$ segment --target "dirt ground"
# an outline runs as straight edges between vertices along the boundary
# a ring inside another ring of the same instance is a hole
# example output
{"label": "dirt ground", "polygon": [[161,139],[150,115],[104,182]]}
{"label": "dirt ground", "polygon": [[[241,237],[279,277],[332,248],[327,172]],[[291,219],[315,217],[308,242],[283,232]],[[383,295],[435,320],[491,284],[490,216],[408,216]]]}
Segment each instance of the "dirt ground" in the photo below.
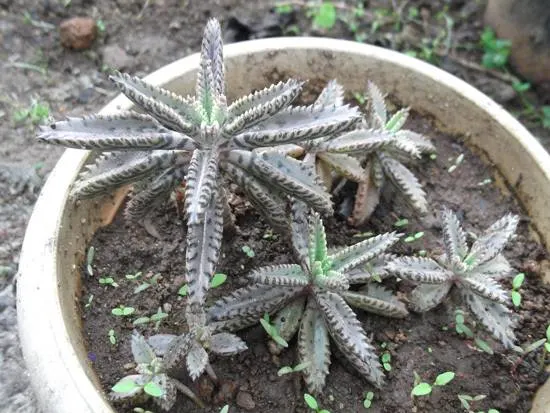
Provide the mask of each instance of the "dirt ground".
{"label": "dirt ground", "polygon": [[[508,81],[478,68],[471,69],[472,64],[479,65],[481,52],[477,46],[482,27],[483,1],[443,0],[430,2],[420,1],[364,1],[366,13],[357,22],[359,29],[353,32],[346,14],[357,1],[337,2],[342,17],[330,31],[313,29],[304,1],[293,1],[294,13],[282,15],[271,11],[275,1],[217,0],[203,1],[177,0],[0,0],[0,58],[2,69],[0,80],[0,265],[0,347],[4,356],[0,360],[0,412],[34,412],[17,345],[13,291],[13,282],[26,223],[43,182],[61,153],[62,149],[35,144],[33,140],[37,128],[25,114],[33,113],[36,121],[44,115],[44,106],[49,107],[48,114],[56,118],[87,113],[97,110],[116,94],[110,85],[105,72],[110,66],[139,75],[144,75],[176,59],[198,50],[202,28],[208,17],[215,16],[224,22],[227,41],[295,33],[349,38],[362,37],[363,41],[421,55],[483,90],[513,112],[522,110],[522,103]],[[96,19],[98,35],[89,48],[80,51],[68,50],[61,45],[58,28],[61,21],[73,16],[86,16]],[[550,147],[550,132],[525,118],[521,118],[546,147]],[[447,40],[447,48],[426,49],[425,45],[438,38]],[[413,6],[421,13],[422,24],[409,21],[415,13],[410,11]],[[541,96],[528,92],[529,98],[537,107],[544,103]],[[446,14],[453,22],[451,34],[443,29],[450,24]]]}

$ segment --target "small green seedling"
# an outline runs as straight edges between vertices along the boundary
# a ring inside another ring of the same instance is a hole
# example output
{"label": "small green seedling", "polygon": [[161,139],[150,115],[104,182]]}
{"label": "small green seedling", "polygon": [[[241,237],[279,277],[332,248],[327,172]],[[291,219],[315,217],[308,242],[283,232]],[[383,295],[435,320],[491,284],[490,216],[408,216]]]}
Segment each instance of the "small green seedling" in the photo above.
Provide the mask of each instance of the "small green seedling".
{"label": "small green seedling", "polygon": [[117,307],[112,309],[111,312],[113,315],[118,316],[124,317],[129,316],[135,312],[135,308],[131,307],[127,307],[121,304]]}
{"label": "small green seedling", "polygon": [[242,247],[242,251],[250,258],[253,258],[255,256],[255,252],[248,246],[246,245]]}
{"label": "small green seedling", "polygon": [[541,372],[544,368],[544,367],[548,353],[550,353],[550,323],[546,329],[546,337],[538,340],[530,344],[523,349],[524,356],[527,354],[532,352],[542,347],[543,350],[539,364]]}
{"label": "small green seedling", "polygon": [[[210,287],[212,288],[216,288],[224,284],[227,279],[227,275],[222,273],[215,273],[210,282]],[[178,295],[183,296],[181,297],[187,296],[188,292],[188,286],[189,285],[185,284],[178,290]]]}
{"label": "small green seedling", "polygon": [[125,277],[126,279],[131,280],[135,280],[139,279],[142,275],[142,273],[141,271],[133,274],[126,274]]}
{"label": "small green seedling", "polygon": [[143,316],[138,318],[133,321],[133,326],[145,324],[152,322],[155,323],[154,328],[155,330],[159,330],[158,329],[162,320],[168,317],[168,314],[162,311],[161,307],[159,307],[156,313],[150,316]]}
{"label": "small green seedling", "polygon": [[550,129],[550,106],[543,106],[541,109],[541,116],[542,116],[541,120],[542,126],[546,129]]}
{"label": "small green seedling", "polygon": [[117,343],[117,338],[114,330],[112,329],[110,329],[108,333],[109,340],[112,345],[116,345]]}
{"label": "small green seedling", "polygon": [[317,401],[314,396],[311,395],[307,393],[304,394],[304,399],[308,407],[313,411],[317,413],[329,413],[331,412],[325,409],[320,409]]}
{"label": "small green seedling", "polygon": [[386,370],[388,372],[392,370],[391,363],[391,354],[388,352],[384,352],[381,356],[381,360],[384,370]]}
{"label": "small green seedling", "polygon": [[393,225],[395,225],[393,226],[400,228],[398,227],[403,227],[407,226],[409,222],[408,219],[405,218],[397,220]]}
{"label": "small green seedling", "polygon": [[224,405],[220,411],[220,413],[228,413],[229,411],[229,405],[225,405],[225,407]]}
{"label": "small green seedling", "polygon": [[337,16],[336,8],[333,2],[325,1],[319,5],[311,8],[308,12],[309,16],[312,17],[312,22],[315,27],[326,30],[329,30],[333,28],[336,22]]}
{"label": "small green seedling", "polygon": [[448,168],[448,173],[450,173],[450,174],[462,163],[464,159],[464,155],[463,154],[459,154],[452,165]]}
{"label": "small green seedling", "polygon": [[92,305],[93,300],[94,296],[95,295],[91,294],[88,297],[88,299],[85,305],[85,307],[86,309],[91,307]]}
{"label": "small green seedling", "polygon": [[459,401],[460,401],[462,406],[468,413],[472,412],[472,404],[478,401],[480,401],[486,398],[488,396],[484,395],[480,395],[472,396],[465,394],[459,394],[458,397]]}
{"label": "small green seedling", "polygon": [[[147,280],[143,280],[143,282],[136,287],[132,293],[137,294],[147,289],[153,285],[157,285],[158,281],[161,276],[161,273],[157,273]],[[140,274],[141,276],[141,273],[137,273]]]}
{"label": "small green seedling", "polygon": [[93,276],[93,270],[92,266],[95,253],[95,249],[92,245],[88,250],[86,260],[87,267],[86,268],[88,275]]}
{"label": "small green seedling", "polygon": [[465,323],[465,319],[463,310],[457,309],[455,312],[455,330],[459,335],[463,335],[469,339],[473,339],[477,347],[481,350],[487,353],[492,355],[494,353],[490,345],[485,341],[479,338],[475,337],[471,329]]}
{"label": "small green seedling", "polygon": [[[112,387],[112,391],[116,393],[130,393],[141,386],[136,383],[131,379],[127,378],[122,380],[117,383]],[[162,388],[156,383],[151,380],[143,385],[143,391],[147,394],[153,397],[162,397],[164,393]]]}
{"label": "small green seedling", "polygon": [[494,31],[490,28],[486,26],[481,36],[480,42],[484,52],[482,59],[482,65],[487,68],[492,69],[501,69],[505,67],[508,61],[511,49],[511,41],[497,38]]}
{"label": "small green seedling", "polygon": [[136,413],[153,413],[152,411],[144,409],[140,407],[135,407],[134,409],[133,407],[133,412]]}
{"label": "small green seedling", "polygon": [[406,237],[404,240],[405,243],[410,243],[415,241],[418,240],[424,236],[424,232],[420,231]]}
{"label": "small green seedling", "polygon": [[372,405],[372,402],[374,397],[374,393],[371,391],[367,392],[366,391],[365,396],[363,402],[363,406],[365,409],[369,409]]}
{"label": "small green seedling", "polygon": [[524,282],[525,278],[525,274],[523,273],[519,273],[513,278],[512,285],[511,297],[513,305],[517,308],[519,308],[521,304],[522,298],[521,294],[519,291]]}
{"label": "small green seedling", "polygon": [[102,19],[98,19],[96,22],[96,26],[99,33],[104,33],[106,30],[106,25],[104,21]]}
{"label": "small green seedling", "polygon": [[280,336],[279,332],[275,326],[271,324],[270,323],[270,319],[269,314],[265,313],[263,318],[259,320],[262,326],[269,336],[278,344],[283,347],[288,347],[288,343]]}
{"label": "small green seedling", "polygon": [[18,110],[13,114],[13,119],[16,124],[20,124],[29,121],[34,125],[38,125],[43,123],[47,120],[50,115],[49,106],[46,104],[32,99],[31,105],[27,108]]}
{"label": "small green seedling", "polygon": [[288,366],[284,366],[278,370],[277,374],[279,377],[288,374],[302,371],[303,370],[309,366],[309,363],[305,362],[307,363],[301,363],[297,365],[294,367]]}
{"label": "small green seedling", "polygon": [[115,287],[115,288],[119,286],[112,277],[102,277],[98,279],[99,283],[99,284],[104,285]]}
{"label": "small green seedling", "polygon": [[415,385],[411,392],[411,396],[417,396],[415,397],[430,395],[434,386],[438,386],[441,387],[446,385],[454,379],[456,373],[448,371],[450,372],[445,372],[438,375],[432,385],[426,382],[418,382],[420,378],[415,372]]}

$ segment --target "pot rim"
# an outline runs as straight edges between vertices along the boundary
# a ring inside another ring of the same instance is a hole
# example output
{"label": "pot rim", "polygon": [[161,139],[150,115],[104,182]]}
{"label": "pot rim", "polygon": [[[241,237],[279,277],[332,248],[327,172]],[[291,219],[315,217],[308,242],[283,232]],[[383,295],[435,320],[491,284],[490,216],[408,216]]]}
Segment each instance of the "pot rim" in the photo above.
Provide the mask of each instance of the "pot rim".
{"label": "pot rim", "polygon": [[[68,197],[68,189],[88,157],[89,151],[70,149],[65,151],[48,178],[37,201],[27,228],[21,254],[17,294],[19,332],[24,356],[39,403],[45,412],[67,413],[77,411],[81,413],[114,413],[83,368],[68,333],[68,328],[62,313],[57,282],[55,254],[58,248],[57,241],[61,219]],[[351,54],[370,56],[407,69],[446,84],[446,88],[475,104],[495,119],[510,135],[515,136],[548,181],[550,181],[550,156],[536,139],[514,118],[500,106],[484,94],[460,79],[432,65],[395,51],[345,40],[325,38],[293,37],[281,37],[249,41],[225,45],[224,50],[225,59],[265,52],[315,50],[324,53]],[[200,56],[196,53],[165,66],[145,77],[146,81],[157,86],[177,79],[183,73],[197,68]],[[99,112],[103,114],[130,108],[133,104],[125,97],[119,94]],[[540,399],[542,410],[547,402],[550,406],[550,387],[543,392],[546,400]],[[44,314],[48,314],[48,319],[44,321]]]}

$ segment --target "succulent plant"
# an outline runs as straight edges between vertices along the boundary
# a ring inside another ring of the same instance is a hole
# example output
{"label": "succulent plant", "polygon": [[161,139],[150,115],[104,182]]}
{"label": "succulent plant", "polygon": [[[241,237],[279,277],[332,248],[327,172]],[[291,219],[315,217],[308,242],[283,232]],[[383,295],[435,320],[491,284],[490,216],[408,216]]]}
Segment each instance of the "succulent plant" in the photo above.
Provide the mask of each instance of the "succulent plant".
{"label": "succulent plant", "polygon": [[167,367],[162,359],[155,352],[152,343],[148,342],[142,335],[135,331],[134,332],[131,339],[131,348],[134,360],[137,365],[136,369],[137,373],[125,376],[114,385],[110,394],[111,400],[136,399],[142,397],[152,397],[155,403],[162,409],[167,411],[171,409],[175,403],[178,390],[191,399],[198,405],[203,407],[201,400],[186,386],[178,380],[168,375],[167,371]]}
{"label": "succulent plant", "polygon": [[[372,133],[370,128],[387,133],[386,137],[382,137],[362,158],[362,164],[367,172],[366,179],[360,181],[357,189],[354,208],[350,221],[356,225],[364,223],[370,216],[379,202],[381,191],[386,182],[389,182],[399,190],[414,209],[423,214],[427,212],[427,204],[426,195],[416,176],[403,164],[418,160],[423,153],[436,152],[435,148],[429,140],[416,132],[401,129],[408,118],[409,110],[405,108],[400,110],[388,119],[387,111],[382,93],[374,83],[369,81],[367,91],[370,102],[370,113],[368,119],[364,124],[366,133]],[[351,132],[355,134],[360,134],[360,132]]]}
{"label": "succulent plant", "polygon": [[[208,314],[213,323],[230,330],[237,330],[258,322],[264,313],[276,314],[275,325],[283,339],[289,340],[298,330],[298,344],[300,364],[308,365],[303,371],[308,388],[313,392],[319,392],[324,386],[330,363],[329,337],[331,337],[343,354],[360,373],[375,385],[380,386],[383,381],[383,374],[373,347],[350,306],[390,317],[403,317],[407,315],[406,307],[388,291],[370,281],[378,275],[383,274],[384,251],[400,238],[396,233],[388,233],[370,238],[352,246],[328,250],[323,224],[318,214],[312,213],[308,219],[308,207],[299,201],[293,204],[292,242],[301,264],[288,264],[265,267],[254,270],[249,276],[254,284],[237,290],[216,302],[210,309]],[[368,284],[358,291],[348,289],[350,284]],[[376,269],[382,270],[377,274]]]}
{"label": "succulent plant", "polygon": [[515,337],[513,330],[515,323],[507,306],[510,300],[508,292],[499,284],[500,280],[513,274],[513,269],[501,252],[507,243],[514,235],[518,222],[518,217],[508,214],[492,225],[468,247],[466,235],[454,213],[445,209],[444,214],[443,240],[445,253],[435,259],[416,257],[399,257],[389,262],[386,268],[389,272],[402,278],[421,283],[412,292],[410,300],[413,309],[417,311],[428,311],[443,301],[453,287],[458,289],[466,305],[488,330],[508,348],[514,348]]}
{"label": "succulent plant", "polygon": [[126,216],[139,221],[149,212],[155,203],[167,198],[173,189],[185,180],[185,202],[188,224],[186,263],[190,303],[203,303],[211,275],[218,260],[222,236],[225,195],[223,178],[227,177],[239,185],[250,199],[274,226],[286,227],[286,195],[302,200],[316,210],[327,213],[333,211],[330,196],[324,189],[312,167],[276,151],[261,151],[257,149],[308,140],[347,129],[360,120],[358,110],[345,106],[290,106],[301,90],[303,82],[293,79],[273,85],[241,98],[229,105],[226,100],[222,39],[219,23],[211,18],[204,31],[195,96],[182,97],[162,88],[152,86],[138,78],[116,72],[109,78],[144,114],[131,111],[110,115],[99,115],[57,122],[43,129],[37,138],[41,141],[76,148],[96,150],[104,154],[80,177],[71,194],[80,197],[94,196],[124,184],[135,183],[135,194],[128,203]]}

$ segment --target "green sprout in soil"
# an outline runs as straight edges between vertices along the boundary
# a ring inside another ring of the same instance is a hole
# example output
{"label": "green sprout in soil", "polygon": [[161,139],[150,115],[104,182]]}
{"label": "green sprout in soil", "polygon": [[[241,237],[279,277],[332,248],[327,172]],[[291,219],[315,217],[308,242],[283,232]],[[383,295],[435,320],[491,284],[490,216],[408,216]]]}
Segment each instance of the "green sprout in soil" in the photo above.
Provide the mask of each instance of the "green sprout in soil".
{"label": "green sprout in soil", "polygon": [[166,319],[169,315],[166,313],[162,311],[161,307],[159,307],[156,313],[155,313],[150,316],[142,316],[134,320],[133,323],[134,326],[146,324],[150,323],[154,323],[154,330],[158,330],[162,320]]}
{"label": "green sprout in soil", "polygon": [[134,407],[132,411],[135,413],[153,413],[155,412],[139,407]]}
{"label": "green sprout in soil", "polygon": [[543,371],[546,363],[547,357],[550,352],[550,323],[546,329],[545,333],[545,337],[537,340],[524,347],[522,356],[514,364],[512,370],[516,370],[515,369],[527,354],[531,353],[541,348],[542,348],[542,352],[540,356],[539,363],[539,370]]}
{"label": "green sprout in soil", "polygon": [[99,284],[104,285],[112,286],[113,287],[117,287],[119,286],[117,282],[111,277],[100,277],[98,280]]}
{"label": "green sprout in soil", "polygon": [[131,315],[135,312],[135,308],[133,307],[128,307],[121,304],[117,307],[112,309],[111,312],[114,315],[120,317],[127,317]]}
{"label": "green sprout in soil", "polygon": [[33,125],[37,125],[42,124],[49,118],[50,114],[49,106],[45,103],[42,103],[36,100],[33,100],[28,108],[20,109],[15,112],[13,116],[13,119],[16,124],[20,124],[24,123],[28,121]]}
{"label": "green sprout in soil", "polygon": [[293,367],[289,366],[284,366],[279,369],[277,373],[278,376],[282,376],[288,374],[299,372],[303,370],[307,367],[308,367],[308,363],[301,363]]}
{"label": "green sprout in soil", "polygon": [[[160,273],[156,273],[149,277],[150,274],[147,275],[146,278],[142,279],[140,285],[136,286],[133,292],[134,294],[138,294],[143,291],[144,291],[154,285],[157,285],[160,278],[161,278],[161,274]],[[141,277],[142,272],[139,272],[134,275],[135,278],[131,278],[127,277],[131,274],[126,275],[127,280],[128,279],[132,279],[136,280],[137,278]]]}
{"label": "green sprout in soil", "polygon": [[446,385],[452,381],[455,376],[454,372],[449,371],[440,374],[436,377],[435,381],[431,384],[426,382],[422,382],[419,376],[415,372],[415,384],[411,392],[411,396],[418,397],[430,395],[434,387],[441,387]]}
{"label": "green sprout in soil", "polygon": [[403,242],[408,243],[410,243],[416,241],[420,239],[424,236],[424,232],[420,231],[403,238]]}
{"label": "green sprout in soil", "polygon": [[117,343],[117,338],[114,330],[112,329],[111,328],[108,332],[108,335],[109,341],[112,345],[116,345]]}
{"label": "green sprout in soil", "polygon": [[[210,287],[212,288],[216,288],[224,284],[227,278],[227,275],[222,273],[215,273],[212,278],[210,282]],[[183,297],[187,295],[189,290],[187,284],[185,284],[180,287],[178,291],[178,295]]]}
{"label": "green sprout in soil", "polygon": [[475,336],[473,332],[470,328],[465,322],[465,314],[463,310],[457,309],[455,312],[455,330],[457,334],[462,335],[469,339],[474,340],[477,348],[489,354],[494,354],[494,352],[490,345],[485,341]]}
{"label": "green sprout in soil", "polygon": [[448,173],[450,174],[454,172],[458,166],[462,163],[464,159],[464,155],[463,154],[459,154],[461,155],[458,155],[454,161],[454,162],[448,169]]}
{"label": "green sprout in soil", "polygon": [[397,220],[393,225],[398,228],[407,226],[409,222],[408,219],[404,218]]}
{"label": "green sprout in soil", "polygon": [[519,308],[521,304],[522,300],[522,296],[519,290],[522,286],[524,282],[525,278],[525,274],[523,273],[519,273],[513,278],[512,282],[512,286],[511,297],[513,305],[517,308]]}
{"label": "green sprout in soil", "polygon": [[91,293],[88,297],[88,299],[85,305],[86,310],[87,309],[91,307],[92,306],[93,298],[94,300],[94,295],[92,294]]}
{"label": "green sprout in soil", "polygon": [[318,403],[316,399],[313,395],[306,393],[304,395],[304,399],[306,403],[307,406],[313,411],[317,413],[330,413],[330,411],[323,409],[320,408]]}
{"label": "green sprout in soil", "polygon": [[[465,394],[458,394],[458,398],[461,403],[461,405],[467,413],[484,413],[486,412],[478,410],[474,410],[472,405],[479,401],[483,400],[488,396],[484,395],[480,395],[472,396]],[[499,411],[495,409],[490,408],[487,413],[499,413]]]}
{"label": "green sprout in soil", "polygon": [[94,258],[95,252],[95,248],[92,246],[90,246],[87,253],[86,258],[86,268],[88,275],[93,276],[93,270],[92,266]]}
{"label": "green sprout in soil", "polygon": [[374,398],[374,393],[371,391],[369,391],[365,393],[363,403],[363,407],[366,409],[370,409],[371,406],[372,408],[372,402]]}
{"label": "green sprout in soil", "polygon": [[229,413],[229,405],[226,405],[222,407],[219,413]]}
{"label": "green sprout in soil", "polygon": [[[281,337],[278,328],[274,325],[270,324],[270,317],[268,313],[265,313],[262,319],[260,319],[260,323],[266,332],[271,338],[274,342],[283,347],[288,347],[288,343],[285,339]],[[307,365],[307,363],[301,363]]]}
{"label": "green sprout in soil", "polygon": [[251,258],[255,257],[255,253],[253,249],[247,245],[246,245],[242,247],[242,251],[250,258]]}
{"label": "green sprout in soil", "polygon": [[486,27],[483,32],[480,39],[480,43],[484,53],[482,59],[482,65],[489,69],[502,69],[506,67],[511,50],[511,41],[497,38],[493,29]]}
{"label": "green sprout in soil", "polygon": [[390,353],[386,351],[381,356],[381,362],[384,369],[384,370],[388,372],[392,370],[391,363],[391,355]]}

